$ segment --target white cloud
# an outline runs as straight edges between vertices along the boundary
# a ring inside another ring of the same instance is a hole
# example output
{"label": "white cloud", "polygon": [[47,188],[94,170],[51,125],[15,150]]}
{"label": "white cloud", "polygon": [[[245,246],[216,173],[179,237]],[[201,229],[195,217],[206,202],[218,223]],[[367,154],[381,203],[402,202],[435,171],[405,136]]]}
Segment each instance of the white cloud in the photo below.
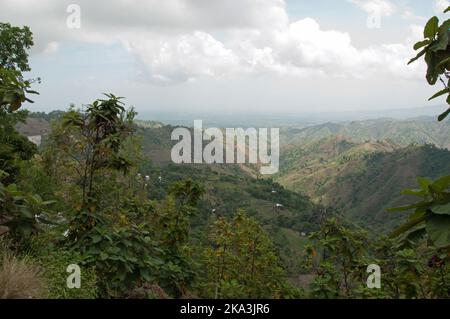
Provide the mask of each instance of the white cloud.
{"label": "white cloud", "polygon": [[[72,30],[65,27],[67,1],[43,0],[39,2],[28,0],[2,0],[1,20],[9,20],[13,17],[11,22],[30,25],[35,34],[39,49],[48,54],[56,52],[60,43],[71,41],[98,43],[121,43],[139,62],[148,79],[158,84],[169,84],[189,81],[201,77],[223,78],[231,76],[267,74],[271,75],[322,76],[361,78],[380,75],[398,76],[407,78],[416,76],[418,66],[407,67],[406,62],[414,53],[411,47],[416,38],[412,36],[401,43],[379,45],[366,48],[356,48],[349,33],[336,30],[323,30],[317,21],[311,18],[294,21],[289,21],[284,0],[164,0],[151,0],[144,2],[135,0],[105,1],[78,0],[81,10],[81,30]],[[389,0],[348,0],[370,14],[374,10],[384,16],[390,15],[397,9]]]}
{"label": "white cloud", "polygon": [[57,53],[59,50],[59,46],[58,42],[53,41],[48,43],[43,51],[43,53],[47,55],[51,55]]}
{"label": "white cloud", "polygon": [[422,22],[426,21],[426,17],[420,16],[421,15],[416,15],[410,7],[405,7],[402,12],[401,17],[406,20],[409,20],[424,21]]}
{"label": "white cloud", "polygon": [[390,1],[388,0],[346,0],[356,5],[363,10],[368,14],[378,14],[381,16],[389,16],[393,14],[396,10],[396,5]]}
{"label": "white cloud", "polygon": [[436,13],[440,14],[444,12],[449,6],[450,8],[450,2],[447,0],[435,0],[435,9]]}
{"label": "white cloud", "polygon": [[238,57],[229,49],[225,48],[223,44],[215,39],[209,34],[204,32],[196,31],[192,33],[174,36],[162,36],[157,34],[153,34],[143,42],[141,38],[125,38],[123,41],[128,50],[136,55],[145,67],[149,77],[152,81],[164,84],[169,84],[173,82],[183,82],[201,76],[220,77],[225,76],[233,71],[239,64]]}

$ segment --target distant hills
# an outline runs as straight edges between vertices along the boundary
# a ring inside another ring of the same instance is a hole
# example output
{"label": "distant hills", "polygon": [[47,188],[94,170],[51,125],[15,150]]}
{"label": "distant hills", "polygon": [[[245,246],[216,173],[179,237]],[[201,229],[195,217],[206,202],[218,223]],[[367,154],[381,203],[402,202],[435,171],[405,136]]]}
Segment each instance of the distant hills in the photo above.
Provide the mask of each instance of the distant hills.
{"label": "distant hills", "polygon": [[[164,183],[185,178],[193,178],[203,183],[207,189],[207,196],[202,204],[204,214],[214,209],[226,215],[239,208],[245,208],[276,233],[281,234],[295,244],[301,241],[301,233],[315,229],[324,211],[323,206],[330,206],[349,220],[385,233],[400,222],[402,215],[387,213],[385,209],[410,201],[399,193],[406,187],[415,187],[417,176],[435,178],[450,173],[450,123],[444,122],[440,123],[433,117],[420,117],[408,120],[380,119],[334,123],[330,122],[305,127],[304,123],[281,126],[281,153],[280,174],[271,177],[275,180],[258,179],[253,167],[234,165],[171,165],[170,151],[173,144],[170,135],[174,127],[155,121],[137,121],[136,136],[140,139],[145,157],[142,168],[144,173],[152,176],[152,181],[162,174]],[[24,135],[46,135],[50,130],[50,121],[60,115],[60,111],[48,114],[32,113],[26,124],[17,126]],[[159,196],[156,190],[161,190],[160,184],[154,184],[154,196]],[[282,204],[282,209],[275,209],[276,204]]]}
{"label": "distant hills", "polygon": [[389,140],[401,146],[407,146],[410,144],[432,144],[442,148],[450,148],[450,121],[438,122],[434,117],[419,117],[407,120],[381,119],[336,123],[330,122],[322,124],[299,128],[291,127],[287,127],[282,130],[284,137],[284,145],[300,145],[312,141],[316,141],[326,137],[338,135],[343,136],[357,142]]}
{"label": "distant hills", "polygon": [[[281,170],[276,179],[279,183],[294,191],[303,193],[311,197],[317,203],[332,206],[353,221],[365,226],[369,226],[380,231],[387,231],[397,224],[402,217],[400,214],[386,213],[387,208],[407,203],[409,200],[400,194],[403,188],[416,188],[416,177],[423,177],[436,178],[450,173],[450,151],[429,144],[402,146],[389,140],[356,142],[343,135],[332,135],[320,139],[310,138],[310,142],[306,143],[301,146],[291,146],[283,152],[280,165]],[[362,128],[359,122],[352,125]],[[400,131],[407,128],[400,126]],[[317,133],[318,129],[309,131]],[[341,126],[337,131],[342,133]],[[390,122],[383,125],[390,126]]]}

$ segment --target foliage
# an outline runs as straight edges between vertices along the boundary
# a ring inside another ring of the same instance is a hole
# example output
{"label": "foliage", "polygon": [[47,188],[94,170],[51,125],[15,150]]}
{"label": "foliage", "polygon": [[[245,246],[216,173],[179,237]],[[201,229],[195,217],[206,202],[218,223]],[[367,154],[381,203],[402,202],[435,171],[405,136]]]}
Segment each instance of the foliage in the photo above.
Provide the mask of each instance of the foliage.
{"label": "foliage", "polygon": [[[430,100],[443,95],[447,95],[447,104],[450,104],[450,22],[449,18],[440,25],[438,17],[434,16],[427,23],[424,29],[424,40],[419,42],[414,45],[414,49],[417,50],[422,49],[415,58],[411,59],[409,63],[411,63],[423,56],[428,67],[426,75],[426,79],[430,85],[435,85],[439,78],[444,86],[444,88],[430,98]],[[444,120],[450,113],[450,107],[438,117],[439,121]],[[446,82],[441,78],[442,74],[446,77]],[[445,13],[449,11],[450,7],[445,11]]]}
{"label": "foliage", "polygon": [[204,190],[199,184],[189,180],[175,182],[169,189],[169,193],[166,199],[155,213],[153,221],[156,228],[156,235],[159,245],[164,251],[164,257],[165,265],[160,273],[159,280],[161,287],[176,297],[186,294],[187,290],[192,287],[195,277],[195,270],[196,264],[192,258],[192,250],[189,245],[189,241],[190,221],[193,215],[197,213],[196,206],[202,195]]}
{"label": "foliage", "polygon": [[0,23],[0,169],[9,174],[0,178],[0,181],[4,183],[10,183],[14,181],[18,171],[18,165],[21,160],[28,160],[36,151],[35,146],[16,131],[14,126],[19,122],[24,122],[27,116],[27,112],[16,112],[24,102],[32,102],[25,94],[37,94],[37,92],[30,90],[31,81],[23,81],[21,71],[29,71],[27,50],[33,44],[31,31],[26,27],[22,28],[14,27],[8,24]]}
{"label": "foliage", "polygon": [[[415,204],[391,209],[389,211],[403,211],[414,210],[415,212],[409,217],[409,221],[393,233],[394,237],[412,229],[410,236],[420,233],[426,233],[431,243],[440,251],[448,251],[450,246],[450,195],[449,191],[450,183],[450,176],[445,176],[433,182],[431,180],[423,178],[418,178],[418,183],[421,189],[415,190],[407,189],[403,191],[403,195],[410,195],[422,198],[422,201]],[[447,103],[450,104],[450,42],[450,18],[439,25],[439,20],[435,15],[427,23],[424,29],[424,40],[415,44],[414,49],[416,50],[423,49],[409,63],[413,62],[425,55],[425,61],[428,67],[426,78],[430,85],[435,85],[440,78],[445,88],[431,97],[430,100],[443,95],[448,94]],[[450,107],[449,109],[439,116],[439,121],[445,119],[450,113]],[[447,79],[447,83],[439,77],[444,74]],[[446,13],[450,11],[450,7],[443,12]],[[445,259],[450,256],[444,256]]]}
{"label": "foliage", "polygon": [[28,63],[28,56],[27,49],[30,49],[34,45],[33,40],[32,33],[29,28],[25,26],[23,28],[12,26],[8,23],[0,23],[0,66],[11,70],[15,70],[23,72],[31,70]]}
{"label": "foliage", "polygon": [[74,240],[80,237],[95,226],[95,219],[89,216],[88,212],[96,210],[98,206],[104,204],[101,187],[96,188],[96,184],[100,186],[105,179],[115,177],[120,172],[126,175],[132,164],[123,152],[123,146],[126,139],[132,135],[132,121],[135,114],[134,110],[126,111],[119,98],[111,94],[106,94],[107,100],[97,100],[88,106],[85,112],[77,111],[72,109],[63,116],[59,126],[52,134],[50,147],[53,147],[54,152],[46,152],[47,162],[51,162],[58,167],[71,167],[76,174],[74,178],[66,171],[66,175],[81,187],[81,203],[74,203],[78,214],[72,219],[69,237]]}
{"label": "foliage", "polygon": [[112,94],[106,94],[107,100],[100,99],[95,101],[87,107],[85,112],[71,110],[63,116],[63,130],[56,138],[59,146],[63,152],[77,162],[78,166],[77,171],[80,175],[83,194],[83,204],[86,204],[88,200],[93,198],[94,192],[94,178],[98,171],[102,169],[110,169],[120,171],[126,173],[131,165],[128,159],[123,156],[120,152],[123,141],[132,134],[132,121],[135,115],[133,110],[126,111],[120,99]]}
{"label": "foliage", "polygon": [[37,221],[46,222],[48,221],[42,217],[46,206],[47,206],[53,203],[50,201],[43,201],[39,195],[26,193],[19,190],[15,184],[12,184],[5,186],[0,182],[0,225],[4,225],[9,228],[11,236],[18,242],[27,242],[32,234],[36,233],[38,226]]}
{"label": "foliage", "polygon": [[[47,297],[53,299],[92,299],[99,297],[98,290],[99,281],[94,267],[83,266],[83,258],[80,253],[73,250],[64,249],[52,246],[49,242],[41,241],[41,243],[46,248],[41,250],[36,258],[41,266],[42,270],[42,276],[47,293]],[[73,264],[79,265],[81,269],[81,287],[76,289],[71,289],[67,287],[67,276],[69,275],[67,271],[67,266]]]}
{"label": "foliage", "polygon": [[328,298],[341,296],[347,298],[355,297],[355,290],[359,289],[364,282],[363,278],[364,270],[364,261],[366,257],[365,245],[367,241],[366,234],[355,229],[350,229],[344,226],[336,218],[332,218],[325,221],[320,230],[311,234],[310,238],[317,241],[317,245],[320,247],[322,255],[322,263],[316,271],[317,276],[312,284],[312,296],[317,297]]}
{"label": "foliage", "polygon": [[418,183],[421,189],[407,189],[403,191],[403,195],[409,195],[418,197],[422,199],[421,201],[411,205],[390,209],[391,212],[415,210],[410,216],[409,221],[395,231],[392,235],[397,236],[410,230],[408,236],[421,235],[426,234],[430,243],[443,254],[442,257],[448,259],[448,255],[450,246],[450,176],[445,176],[433,182],[432,180],[423,178],[418,178]]}
{"label": "foliage", "polygon": [[19,122],[24,122],[27,115],[27,113],[22,111],[10,113],[0,107],[0,170],[6,171],[7,175],[0,176],[0,181],[7,184],[15,182],[20,169],[20,162],[30,160],[37,150],[35,145],[28,140],[28,139],[17,132],[14,127]]}
{"label": "foliage", "polygon": [[82,264],[91,267],[95,267],[97,273],[103,279],[98,284],[101,296],[114,296],[118,297],[123,296],[127,290],[142,282],[155,280],[156,276],[156,270],[162,266],[161,260],[157,258],[160,253],[149,233],[137,226],[119,226],[112,228],[105,225],[98,225],[83,238],[78,241],[74,247],[81,253],[84,258]]}
{"label": "foliage", "polygon": [[[390,298],[397,299],[404,298],[408,299],[421,298],[449,298],[448,265],[436,255],[434,249],[427,246],[425,241],[412,237],[406,241],[384,237],[375,240],[365,237],[363,232],[342,225],[334,219],[325,222],[319,231],[310,236],[315,239],[315,247],[311,247],[309,252],[319,257],[319,264],[316,268],[313,263],[312,267],[315,271],[316,275],[310,285],[310,295],[315,298]],[[367,265],[375,264],[379,266],[381,271],[381,288],[369,289],[366,283],[368,273],[366,273]]]}
{"label": "foliage", "polygon": [[30,89],[31,85],[33,81],[26,80],[22,80],[20,74],[16,71],[5,69],[0,65],[0,109],[5,109],[10,112],[17,111],[21,106],[25,102],[33,103],[33,101],[27,97],[27,94],[38,94],[38,92]]}
{"label": "foliage", "polygon": [[232,219],[219,218],[212,227],[210,239],[212,245],[205,251],[205,268],[207,272],[207,280],[204,284],[204,297],[211,298],[275,298],[283,296],[283,269],[278,265],[279,261],[274,249],[272,242],[257,221],[247,216],[244,211],[238,211]]}
{"label": "foliage", "polygon": [[30,85],[36,80],[23,80],[22,72],[29,71],[28,56],[27,50],[33,45],[32,33],[28,27],[14,27],[7,23],[0,23],[0,110],[5,109],[11,112],[18,110],[23,102],[34,102],[25,96],[28,94],[38,94],[37,92],[30,89]]}

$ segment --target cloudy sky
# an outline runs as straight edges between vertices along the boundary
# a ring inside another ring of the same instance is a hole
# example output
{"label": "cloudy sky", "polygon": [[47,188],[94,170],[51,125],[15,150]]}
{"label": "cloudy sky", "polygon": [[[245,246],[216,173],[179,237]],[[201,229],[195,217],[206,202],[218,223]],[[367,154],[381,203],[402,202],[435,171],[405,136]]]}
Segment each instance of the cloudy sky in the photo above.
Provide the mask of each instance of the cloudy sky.
{"label": "cloudy sky", "polygon": [[90,0],[0,0],[0,21],[30,26],[34,33],[35,43],[30,59],[33,70],[30,76],[40,76],[43,82],[35,88],[41,92],[31,110],[65,109],[70,103],[85,104],[100,96],[101,92],[110,92],[126,97],[127,104],[134,105],[141,114],[174,113],[259,114],[375,110],[422,107],[430,104],[426,100],[437,89],[428,87],[424,79],[424,64],[420,63],[407,67],[406,63],[414,54],[411,45],[421,38],[423,26],[429,17],[443,11],[450,3],[446,0],[175,0]]}

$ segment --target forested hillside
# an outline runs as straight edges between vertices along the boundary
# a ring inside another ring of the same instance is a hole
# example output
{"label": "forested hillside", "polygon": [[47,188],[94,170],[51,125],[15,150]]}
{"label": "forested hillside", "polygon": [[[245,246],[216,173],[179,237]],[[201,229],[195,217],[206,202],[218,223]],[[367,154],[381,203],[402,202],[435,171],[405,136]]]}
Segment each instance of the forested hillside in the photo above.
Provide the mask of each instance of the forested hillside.
{"label": "forested hillside", "polygon": [[345,137],[339,136],[321,138],[317,141],[297,147],[292,147],[282,154],[281,171],[276,180],[281,184],[292,190],[309,195],[316,202],[331,206],[340,211],[352,221],[371,228],[378,231],[387,233],[402,220],[403,216],[386,212],[388,208],[405,204],[415,199],[401,196],[401,191],[406,188],[414,188],[417,176],[435,179],[450,171],[450,151],[431,145],[412,145],[403,147],[390,141],[355,142]]}

